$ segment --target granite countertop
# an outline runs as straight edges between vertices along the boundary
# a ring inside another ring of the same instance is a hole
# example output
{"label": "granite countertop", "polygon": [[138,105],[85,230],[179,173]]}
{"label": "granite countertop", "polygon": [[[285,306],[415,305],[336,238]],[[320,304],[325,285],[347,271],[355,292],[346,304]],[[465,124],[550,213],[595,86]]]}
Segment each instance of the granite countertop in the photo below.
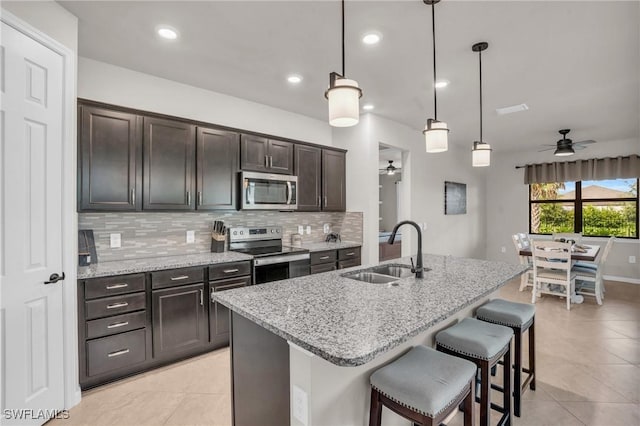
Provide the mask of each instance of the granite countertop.
{"label": "granite countertop", "polygon": [[[425,273],[425,278],[418,280],[413,276],[399,280],[399,286],[366,283],[342,277],[345,272],[367,268],[357,267],[220,292],[212,295],[213,299],[287,340],[338,366],[356,366],[364,364],[491,293],[529,268],[523,265],[446,256],[424,255],[424,266],[433,269]],[[410,263],[409,257],[382,263]]]}
{"label": "granite countertop", "polygon": [[316,252],[320,251],[341,249],[358,247],[362,246],[362,243],[346,241],[340,242],[325,242],[303,243],[301,247],[307,249],[311,252]]}
{"label": "granite countertop", "polygon": [[83,279],[153,271],[186,267],[207,265],[246,260],[251,260],[252,256],[231,251],[220,253],[204,253],[185,255],[149,258],[105,262],[91,265],[87,267],[79,267],[77,279]]}

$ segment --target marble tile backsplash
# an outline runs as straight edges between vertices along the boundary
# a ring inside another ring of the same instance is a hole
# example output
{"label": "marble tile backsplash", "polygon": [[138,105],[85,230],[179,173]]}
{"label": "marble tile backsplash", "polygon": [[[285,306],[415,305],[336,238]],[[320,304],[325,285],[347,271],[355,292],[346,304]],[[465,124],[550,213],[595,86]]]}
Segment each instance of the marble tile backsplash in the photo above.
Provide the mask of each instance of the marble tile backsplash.
{"label": "marble tile backsplash", "polygon": [[[311,233],[302,235],[303,243],[324,241],[323,225],[328,222],[332,232],[339,232],[344,241],[362,242],[363,216],[361,212],[332,213],[326,212],[299,212],[239,211],[235,212],[184,213],[176,212],[153,213],[149,212],[113,213],[80,213],[78,217],[79,229],[93,229],[99,262],[210,252],[210,230],[214,220],[223,220],[228,227],[239,226],[281,226],[283,230],[283,241],[285,245],[290,243],[292,234],[297,233],[297,225],[311,226]],[[110,233],[121,233],[121,248],[110,248]],[[195,243],[186,244],[186,231],[195,231]]]}

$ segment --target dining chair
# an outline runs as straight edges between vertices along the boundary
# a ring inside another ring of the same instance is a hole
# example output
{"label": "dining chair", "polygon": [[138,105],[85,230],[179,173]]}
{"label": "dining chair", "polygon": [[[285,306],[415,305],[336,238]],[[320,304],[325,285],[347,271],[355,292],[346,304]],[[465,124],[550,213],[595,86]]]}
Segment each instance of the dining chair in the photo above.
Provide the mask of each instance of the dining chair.
{"label": "dining chair", "polygon": [[[523,265],[532,266],[531,256],[524,256],[519,254],[520,251],[526,249],[530,249],[530,241],[526,233],[522,233],[512,234],[512,239],[515,247],[516,253],[518,256],[520,264]],[[528,286],[533,286],[533,270],[529,268],[525,273],[521,275],[521,281],[519,289],[521,292]]]}
{"label": "dining chair", "polygon": [[572,272],[571,253],[571,244],[564,242],[543,240],[532,240],[533,277],[534,283],[532,291],[532,303],[535,303],[539,294],[547,294],[561,296],[565,297],[567,310],[571,310],[571,295],[574,294],[575,288],[576,272]]}
{"label": "dining chair", "polygon": [[582,233],[553,233],[552,236],[552,240],[557,241],[561,241],[563,238],[566,242],[568,240],[572,240],[577,244],[581,244],[582,240]]}
{"label": "dining chair", "polygon": [[[578,285],[576,293],[584,295],[595,296],[597,302],[600,306],[604,297],[604,291],[603,272],[605,264],[614,242],[614,237],[610,237],[607,241],[601,254],[597,260],[598,261],[593,263],[583,262],[577,262],[572,266],[572,271],[576,273],[576,281],[580,281],[584,283],[590,283],[585,285]],[[589,284],[593,282],[593,287]]]}

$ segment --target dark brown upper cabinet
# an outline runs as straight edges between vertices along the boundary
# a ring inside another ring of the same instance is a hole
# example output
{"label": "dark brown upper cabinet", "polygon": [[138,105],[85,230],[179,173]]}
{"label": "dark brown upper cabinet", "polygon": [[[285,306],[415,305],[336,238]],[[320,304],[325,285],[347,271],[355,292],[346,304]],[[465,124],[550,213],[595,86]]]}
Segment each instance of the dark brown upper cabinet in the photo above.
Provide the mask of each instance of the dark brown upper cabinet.
{"label": "dark brown upper cabinet", "polygon": [[79,110],[80,114],[80,129],[78,153],[79,164],[78,181],[78,211],[102,210],[117,211],[131,211],[140,210],[142,206],[142,173],[141,120],[137,115],[95,107],[81,106]]}
{"label": "dark brown upper cabinet", "polygon": [[322,149],[322,195],[323,193],[322,208],[323,211],[346,211],[346,181],[345,152]]}
{"label": "dark brown upper cabinet", "polygon": [[195,126],[184,122],[148,117],[144,117],[143,145],[144,153],[144,189],[143,210],[194,210],[196,202],[195,179]]}
{"label": "dark brown upper cabinet", "polygon": [[322,149],[306,145],[296,144],[294,149],[295,161],[295,174],[298,178],[297,201],[298,199],[298,211],[321,211],[321,177]]}
{"label": "dark brown upper cabinet", "polygon": [[239,134],[231,132],[199,127],[197,131],[197,201],[197,210],[215,210],[236,209],[237,202],[236,189],[238,182],[237,175],[239,164]]}
{"label": "dark brown upper cabinet", "polygon": [[241,150],[240,154],[241,162],[241,169],[248,171],[267,172],[283,174],[293,174],[294,143],[250,135],[241,135]]}

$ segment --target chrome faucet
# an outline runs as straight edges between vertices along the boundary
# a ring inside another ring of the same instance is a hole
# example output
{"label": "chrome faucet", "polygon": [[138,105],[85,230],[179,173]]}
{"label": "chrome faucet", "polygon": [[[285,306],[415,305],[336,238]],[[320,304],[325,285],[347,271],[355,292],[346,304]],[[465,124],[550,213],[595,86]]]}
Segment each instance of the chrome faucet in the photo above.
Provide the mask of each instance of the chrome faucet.
{"label": "chrome faucet", "polygon": [[416,222],[405,220],[407,221],[402,221],[396,224],[388,240],[388,244],[393,244],[394,242],[397,231],[401,226],[406,224],[411,225],[417,230],[418,238],[418,247],[416,263],[415,268],[412,261],[412,265],[411,272],[416,274],[416,278],[424,278],[424,272],[422,250],[422,234],[420,226]]}

